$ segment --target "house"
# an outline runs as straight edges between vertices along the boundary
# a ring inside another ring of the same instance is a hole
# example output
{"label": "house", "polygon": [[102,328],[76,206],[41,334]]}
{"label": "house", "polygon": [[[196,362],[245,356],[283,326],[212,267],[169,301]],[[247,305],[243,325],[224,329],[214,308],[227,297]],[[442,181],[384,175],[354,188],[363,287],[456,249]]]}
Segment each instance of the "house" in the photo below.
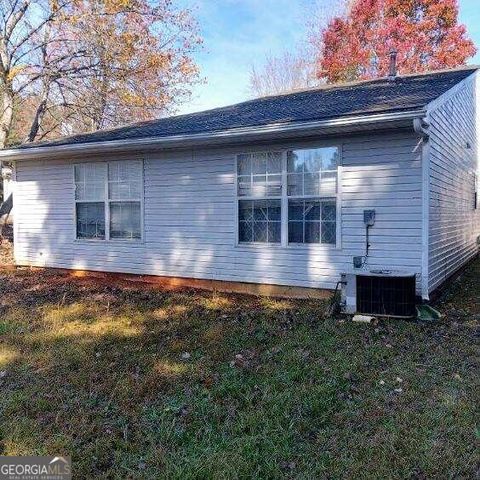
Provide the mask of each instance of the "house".
{"label": "house", "polygon": [[[425,298],[478,252],[480,216],[477,206],[478,138],[480,134],[480,83],[477,67],[464,68],[315,88],[252,100],[223,108],[129,125],[124,127],[26,145],[0,152],[0,158],[14,163],[15,189],[15,262],[19,265],[172,277],[178,282],[221,281],[224,287],[253,284],[306,289],[334,289],[342,272],[357,269],[390,269],[409,272],[416,277],[416,294]],[[363,217],[374,214],[373,225],[366,228]]]}

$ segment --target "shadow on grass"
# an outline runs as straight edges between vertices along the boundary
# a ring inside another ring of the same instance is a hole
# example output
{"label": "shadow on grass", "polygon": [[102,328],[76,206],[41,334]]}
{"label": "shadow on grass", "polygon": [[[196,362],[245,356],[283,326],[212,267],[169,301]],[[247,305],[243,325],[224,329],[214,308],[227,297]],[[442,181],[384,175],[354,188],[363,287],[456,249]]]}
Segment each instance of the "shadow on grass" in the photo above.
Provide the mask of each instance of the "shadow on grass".
{"label": "shadow on grass", "polygon": [[[356,325],[323,318],[324,303],[312,301],[280,300],[191,291],[167,292],[150,288],[110,285],[59,275],[23,271],[1,277],[0,364],[2,394],[0,401],[0,454],[64,454],[73,456],[75,478],[259,478],[386,477],[393,469],[399,477],[448,475],[467,476],[474,471],[473,413],[475,409],[474,381],[476,357],[469,320],[454,327],[447,322],[435,326],[382,322],[375,326]],[[475,305],[473,285],[468,304]]]}

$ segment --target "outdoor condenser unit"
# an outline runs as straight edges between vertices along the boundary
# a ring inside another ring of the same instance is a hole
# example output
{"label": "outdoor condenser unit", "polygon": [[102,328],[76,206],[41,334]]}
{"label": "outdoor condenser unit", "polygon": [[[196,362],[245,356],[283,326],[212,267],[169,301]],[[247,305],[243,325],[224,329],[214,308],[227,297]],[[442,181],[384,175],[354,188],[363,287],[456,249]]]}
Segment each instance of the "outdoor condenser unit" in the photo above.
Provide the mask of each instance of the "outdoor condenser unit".
{"label": "outdoor condenser unit", "polygon": [[341,274],[342,288],[341,302],[343,311],[350,314],[360,313],[370,315],[390,316],[404,318],[414,317],[416,313],[415,303],[416,299],[415,288],[416,282],[414,273],[390,270],[362,270],[357,272]]}

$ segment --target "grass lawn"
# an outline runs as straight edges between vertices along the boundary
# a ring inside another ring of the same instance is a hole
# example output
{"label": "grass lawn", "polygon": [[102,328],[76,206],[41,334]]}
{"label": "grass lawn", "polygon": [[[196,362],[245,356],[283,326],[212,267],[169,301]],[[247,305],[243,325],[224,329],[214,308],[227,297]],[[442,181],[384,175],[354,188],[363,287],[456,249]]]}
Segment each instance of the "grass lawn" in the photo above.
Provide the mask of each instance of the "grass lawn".
{"label": "grass lawn", "polygon": [[480,315],[480,261],[474,262],[437,307],[446,315],[435,325],[390,320],[370,326],[324,317],[324,302],[279,300],[194,291],[168,292],[134,284],[115,286],[96,281],[28,270],[0,271],[0,455],[64,454],[73,456],[74,478],[419,478],[473,478],[479,474],[478,377],[478,322]]}

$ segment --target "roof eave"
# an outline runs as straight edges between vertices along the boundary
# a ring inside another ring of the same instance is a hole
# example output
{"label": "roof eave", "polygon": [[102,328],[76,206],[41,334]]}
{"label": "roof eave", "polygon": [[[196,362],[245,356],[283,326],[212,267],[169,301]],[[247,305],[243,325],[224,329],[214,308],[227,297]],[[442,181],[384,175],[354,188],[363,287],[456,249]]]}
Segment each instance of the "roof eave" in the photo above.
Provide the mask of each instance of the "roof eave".
{"label": "roof eave", "polygon": [[405,111],[353,116],[307,122],[298,122],[287,124],[273,124],[241,128],[196,134],[178,135],[163,137],[147,137],[136,139],[127,139],[108,141],[46,146],[21,149],[8,149],[0,150],[0,160],[15,161],[48,158],[56,158],[66,155],[89,155],[97,153],[143,151],[178,148],[188,148],[198,146],[214,146],[241,143],[248,141],[260,141],[279,134],[291,136],[298,134],[304,135],[315,134],[326,134],[330,132],[339,131],[347,132],[359,127],[367,130],[371,127],[380,125],[386,129],[396,126],[399,121],[406,121],[424,117],[426,113],[424,108]]}

